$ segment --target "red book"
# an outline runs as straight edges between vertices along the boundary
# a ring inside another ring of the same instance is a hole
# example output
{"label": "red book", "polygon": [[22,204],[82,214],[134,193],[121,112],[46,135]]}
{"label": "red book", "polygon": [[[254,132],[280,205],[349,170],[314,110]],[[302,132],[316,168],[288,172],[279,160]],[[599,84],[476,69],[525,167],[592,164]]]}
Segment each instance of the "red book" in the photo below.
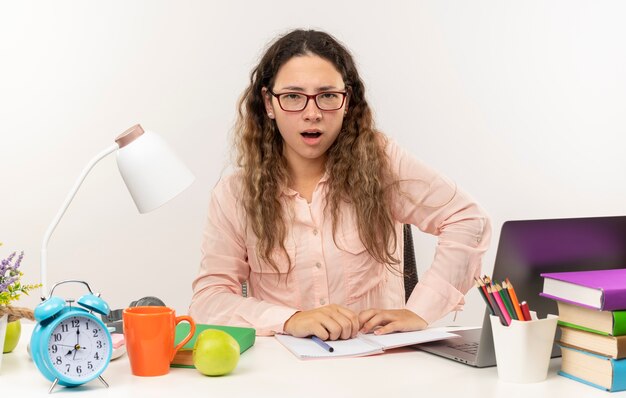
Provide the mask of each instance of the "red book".
{"label": "red book", "polygon": [[608,311],[626,309],[626,269],[611,269],[607,270],[582,271],[570,272],[548,273],[541,274],[544,279],[544,287],[541,296],[585,307]]}

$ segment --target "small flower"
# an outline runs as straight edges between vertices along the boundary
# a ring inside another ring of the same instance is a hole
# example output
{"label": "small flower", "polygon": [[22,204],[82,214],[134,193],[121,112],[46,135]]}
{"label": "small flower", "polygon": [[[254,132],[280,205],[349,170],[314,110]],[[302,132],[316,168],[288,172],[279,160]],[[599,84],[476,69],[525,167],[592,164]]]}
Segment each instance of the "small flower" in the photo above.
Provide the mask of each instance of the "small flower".
{"label": "small flower", "polygon": [[17,270],[21,264],[21,262],[24,256],[24,252],[22,250],[18,258],[15,263],[14,269]]}
{"label": "small flower", "polygon": [[8,305],[13,301],[18,300],[21,293],[28,295],[29,292],[41,286],[41,284],[33,285],[23,285],[20,280],[23,274],[19,269],[24,255],[22,251],[14,263],[12,263],[17,252],[13,252],[5,259],[0,262],[0,306],[4,305]]}

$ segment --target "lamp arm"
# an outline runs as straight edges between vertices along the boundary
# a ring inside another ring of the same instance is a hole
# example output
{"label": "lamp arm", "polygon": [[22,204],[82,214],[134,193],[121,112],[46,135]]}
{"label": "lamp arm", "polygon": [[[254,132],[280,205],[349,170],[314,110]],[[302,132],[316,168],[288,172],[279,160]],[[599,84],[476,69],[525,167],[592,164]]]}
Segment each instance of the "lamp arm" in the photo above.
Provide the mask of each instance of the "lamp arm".
{"label": "lamp arm", "polygon": [[66,198],[63,204],[57,213],[55,217],[49,226],[44,236],[41,249],[40,260],[41,293],[42,300],[48,297],[47,282],[47,245],[56,227],[65,213],[86,177],[94,166],[101,160],[108,155],[114,152],[119,148],[117,143],[107,148],[95,156],[87,165],[84,169]]}

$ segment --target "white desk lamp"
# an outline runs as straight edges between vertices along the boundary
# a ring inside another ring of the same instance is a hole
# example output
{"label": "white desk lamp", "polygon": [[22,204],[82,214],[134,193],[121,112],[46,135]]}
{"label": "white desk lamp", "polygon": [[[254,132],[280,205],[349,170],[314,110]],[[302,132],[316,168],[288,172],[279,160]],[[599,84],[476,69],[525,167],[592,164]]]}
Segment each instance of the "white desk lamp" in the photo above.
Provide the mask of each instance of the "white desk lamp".
{"label": "white desk lamp", "polygon": [[116,143],[101,152],[92,159],[84,169],[47,230],[42,242],[40,267],[42,288],[42,298],[48,297],[47,278],[47,245],[56,227],[75,196],[83,181],[94,166],[102,159],[113,152],[117,152],[117,163],[122,177],[140,213],[147,213],[161,206],[190,186],[195,178],[181,160],[176,156],[159,136],[152,132],[146,131],[138,124],[130,128],[115,139]]}

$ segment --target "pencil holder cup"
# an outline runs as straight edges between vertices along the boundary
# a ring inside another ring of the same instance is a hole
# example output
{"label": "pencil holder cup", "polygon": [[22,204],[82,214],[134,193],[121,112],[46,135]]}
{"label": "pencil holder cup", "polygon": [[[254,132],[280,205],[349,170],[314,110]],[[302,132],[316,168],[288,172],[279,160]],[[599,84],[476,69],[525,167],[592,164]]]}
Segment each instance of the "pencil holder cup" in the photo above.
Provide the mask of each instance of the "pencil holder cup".
{"label": "pencil holder cup", "polygon": [[545,319],[538,319],[535,312],[531,311],[531,321],[524,321],[512,320],[510,326],[504,326],[497,316],[490,315],[497,366],[498,377],[504,381],[518,383],[532,383],[546,380],[555,335],[558,317],[549,313]]}

